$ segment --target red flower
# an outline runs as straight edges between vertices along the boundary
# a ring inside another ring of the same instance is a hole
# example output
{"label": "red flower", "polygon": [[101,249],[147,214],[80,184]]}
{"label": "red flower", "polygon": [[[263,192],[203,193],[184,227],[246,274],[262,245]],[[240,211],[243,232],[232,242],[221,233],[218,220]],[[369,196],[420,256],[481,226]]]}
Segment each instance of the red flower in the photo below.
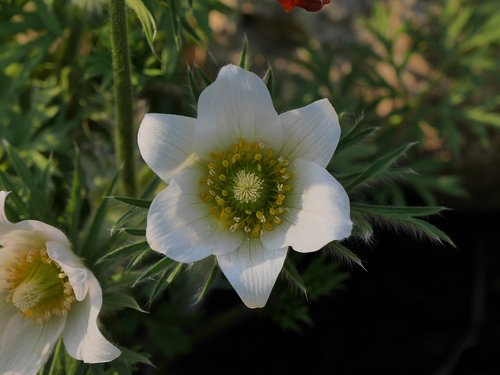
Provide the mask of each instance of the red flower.
{"label": "red flower", "polygon": [[282,7],[285,11],[289,12],[296,6],[303,8],[311,12],[316,12],[322,9],[323,5],[329,4],[331,0],[277,0]]}

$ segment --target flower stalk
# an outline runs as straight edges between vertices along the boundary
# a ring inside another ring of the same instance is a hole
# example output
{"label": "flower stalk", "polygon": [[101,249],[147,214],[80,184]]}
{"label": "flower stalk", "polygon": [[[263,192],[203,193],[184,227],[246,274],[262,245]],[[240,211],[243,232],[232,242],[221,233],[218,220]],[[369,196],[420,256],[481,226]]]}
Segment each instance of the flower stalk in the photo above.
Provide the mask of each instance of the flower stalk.
{"label": "flower stalk", "polygon": [[112,42],[112,64],[114,81],[115,99],[115,154],[117,166],[122,167],[121,182],[121,188],[124,193],[130,196],[134,196],[136,191],[136,185],[134,155],[134,139],[132,105],[132,92],[130,66],[130,56],[128,44],[127,17],[125,0],[110,0],[110,11]]}

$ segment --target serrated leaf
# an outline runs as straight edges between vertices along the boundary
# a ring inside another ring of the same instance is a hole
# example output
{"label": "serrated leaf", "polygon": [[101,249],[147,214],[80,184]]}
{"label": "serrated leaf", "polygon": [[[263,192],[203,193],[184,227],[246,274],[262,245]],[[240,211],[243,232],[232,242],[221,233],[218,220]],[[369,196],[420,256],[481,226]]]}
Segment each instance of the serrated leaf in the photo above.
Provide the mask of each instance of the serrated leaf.
{"label": "serrated leaf", "polygon": [[368,181],[372,178],[377,176],[384,172],[400,157],[408,151],[415,143],[408,143],[382,156],[356,177],[355,176],[354,180],[347,184],[346,189],[349,191]]}
{"label": "serrated leaf", "polygon": [[142,0],[126,0],[127,5],[132,9],[138,18],[141,24],[147,40],[149,46],[153,54],[156,55],[153,42],[157,32],[157,28],[156,23],[154,18],[145,5]]}
{"label": "serrated leaf", "polygon": [[410,223],[434,240],[446,242],[455,248],[456,246],[451,238],[444,232],[432,224],[423,220],[414,218],[411,218],[406,221]]}
{"label": "serrated leaf", "polygon": [[366,271],[366,270],[363,265],[361,259],[349,249],[338,241],[334,241],[327,246],[332,249],[336,255],[337,255],[343,260],[347,261],[348,263],[352,263],[356,264],[364,270]]}
{"label": "serrated leaf", "polygon": [[365,219],[363,215],[355,210],[351,210],[351,219],[354,225],[352,233],[355,236],[361,237],[364,241],[368,241],[372,237],[373,233],[373,229],[369,221]]}
{"label": "serrated leaf", "polygon": [[300,274],[291,260],[287,257],[285,261],[283,269],[284,275],[293,285],[299,288],[307,299],[307,289],[304,283]]}

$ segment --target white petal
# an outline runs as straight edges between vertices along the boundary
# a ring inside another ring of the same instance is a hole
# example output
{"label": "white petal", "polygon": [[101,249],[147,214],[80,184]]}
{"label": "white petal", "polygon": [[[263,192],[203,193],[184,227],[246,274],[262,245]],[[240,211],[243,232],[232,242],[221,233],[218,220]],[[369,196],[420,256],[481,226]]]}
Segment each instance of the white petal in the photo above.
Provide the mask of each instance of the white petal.
{"label": "white petal", "polygon": [[275,227],[273,231],[264,233],[261,239],[265,247],[275,248],[285,246],[291,246],[298,252],[312,252],[320,249],[331,241],[344,239],[351,234],[352,224],[350,217],[350,207],[348,195],[342,185],[323,168],[312,162],[299,159],[290,164],[294,173],[292,183],[292,190],[284,203],[289,209],[283,217],[283,223]]}
{"label": "white petal", "polygon": [[341,131],[337,114],[330,102],[326,99],[322,99],[302,108],[293,110],[280,115],[280,119],[285,133],[285,144],[281,154],[290,159],[294,159],[299,158],[317,163],[321,166],[326,167],[331,159],[339,141]]}
{"label": "white petal", "polygon": [[205,156],[210,152],[229,148],[241,139],[251,142],[262,141],[266,147],[274,148],[276,152],[281,149],[283,142],[283,130],[277,114],[274,108],[270,94],[261,78],[252,73],[233,65],[227,65],[221,69],[216,80],[203,91],[198,101],[198,116],[196,128],[196,149],[200,155]]}
{"label": "white petal", "polygon": [[93,274],[89,272],[88,283],[88,293],[86,298],[80,302],[76,302],[72,305],[67,318],[66,325],[63,334],[64,345],[68,353],[75,359],[82,360],[86,363],[99,363],[112,361],[120,355],[120,351],[105,338],[101,333],[97,325],[97,318],[102,306],[102,290],[97,280]]}
{"label": "white petal", "polygon": [[54,227],[39,221],[33,220],[26,220],[15,223],[8,222],[5,212],[5,201],[8,193],[1,191],[0,194],[0,246],[7,247],[7,246],[18,247],[26,249],[40,249],[45,247],[45,242],[49,241],[53,241],[69,245],[69,241],[63,232]]}
{"label": "white petal", "polygon": [[51,353],[54,346],[64,327],[64,317],[54,317],[41,324],[34,323],[32,319],[24,318],[21,314],[15,313],[8,321],[2,333],[0,341],[0,373],[7,375],[29,375],[34,374],[44,365]]}
{"label": "white petal", "polygon": [[277,278],[283,266],[287,251],[287,247],[279,249],[270,249],[264,248],[260,240],[250,239],[245,239],[241,247],[235,251],[225,255],[217,256],[219,265],[228,280],[248,308],[259,308],[265,306]]}
{"label": "white petal", "polygon": [[0,191],[0,226],[11,224],[9,220],[7,219],[5,211],[5,202],[9,192],[4,191]]}
{"label": "white petal", "polygon": [[7,294],[5,293],[0,293],[0,341],[3,334],[3,333],[9,322],[11,317],[13,317],[18,311],[16,307],[11,303],[7,302]]}
{"label": "white petal", "polygon": [[88,288],[88,280],[90,272],[86,268],[78,257],[73,253],[69,247],[64,246],[57,242],[50,241],[46,243],[47,252],[49,257],[58,263],[61,268],[67,276],[75,294],[75,298],[79,301],[83,300],[87,294]]}
{"label": "white petal", "polygon": [[241,232],[233,233],[224,228],[222,222],[211,215],[209,211],[210,206],[199,198],[199,180],[202,174],[190,167],[173,178],[169,186],[155,197],[148,212],[146,232],[146,238],[151,248],[179,262],[189,263],[202,259],[212,254],[223,254],[234,250],[240,245],[243,236]]}
{"label": "white petal", "polygon": [[194,149],[193,140],[195,129],[196,120],[192,118],[182,116],[162,114],[146,114],[140,126],[138,134],[138,144],[141,155],[150,168],[164,181],[168,184],[172,177],[194,162],[192,153]]}

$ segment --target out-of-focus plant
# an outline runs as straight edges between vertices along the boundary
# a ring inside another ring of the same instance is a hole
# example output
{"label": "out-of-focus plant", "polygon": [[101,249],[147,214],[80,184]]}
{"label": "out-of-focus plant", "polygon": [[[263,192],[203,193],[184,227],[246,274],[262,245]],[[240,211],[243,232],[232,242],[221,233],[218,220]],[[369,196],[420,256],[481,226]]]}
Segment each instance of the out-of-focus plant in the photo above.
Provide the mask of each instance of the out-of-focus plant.
{"label": "out-of-focus plant", "polygon": [[[7,208],[10,219],[38,219],[62,229],[68,235],[75,251],[99,279],[104,293],[103,319],[112,339],[133,349],[121,348],[123,355],[109,365],[84,365],[58,352],[48,364],[50,373],[130,374],[138,365],[150,363],[147,357],[137,352],[147,349],[162,356],[168,361],[189,350],[221,327],[250,315],[236,298],[223,303],[223,312],[211,317],[205,308],[211,290],[224,290],[213,295],[232,296],[213,256],[191,266],[176,262],[152,252],[145,239],[146,214],[160,182],[145,169],[139,182],[138,196],[123,196],[115,190],[117,176],[113,167],[113,85],[110,32],[107,8],[82,9],[73,3],[45,0],[7,0],[0,3],[0,85],[5,89],[0,92],[0,137],[8,141],[0,147],[0,188],[11,192]],[[355,253],[357,243],[369,242],[377,225],[401,229],[437,241],[452,242],[445,234],[422,218],[440,212],[441,206],[406,207],[403,184],[419,190],[431,202],[436,188],[452,194],[453,183],[441,188],[449,180],[436,182],[424,175],[414,179],[415,162],[404,157],[412,155],[414,135],[410,131],[397,141],[384,119],[394,122],[401,111],[396,106],[387,114],[373,115],[382,98],[361,96],[363,86],[387,86],[369,69],[354,63],[349,71],[341,71],[339,80],[331,80],[337,56],[331,52],[311,47],[304,50],[307,57],[296,62],[308,73],[294,80],[276,79],[270,68],[264,79],[273,95],[278,112],[302,106],[318,98],[328,97],[337,108],[367,114],[365,119],[345,115],[341,118],[342,136],[335,157],[327,168],[345,186],[351,200],[351,216],[354,226],[352,238],[344,243],[333,242],[318,257],[290,254],[266,309],[257,313],[271,318],[285,329],[299,330],[311,321],[307,299],[315,300],[339,287],[348,275],[338,264],[347,263],[362,266],[362,261]],[[211,37],[209,14],[213,10],[227,15],[235,11],[218,1],[129,0],[129,31],[134,111],[138,124],[146,106],[153,112],[191,114],[201,92],[210,83],[212,75],[198,67],[211,59],[205,48]],[[354,49],[358,60],[375,64],[377,55],[363,46]],[[156,319],[144,320],[142,302],[156,314]],[[240,65],[248,69],[249,54],[245,46]],[[300,89],[288,90],[290,82],[300,85]],[[397,89],[389,85],[388,91],[396,97]],[[420,124],[409,124],[407,128],[420,130]],[[146,338],[138,346],[135,337]],[[186,84],[192,95],[188,100]]]}
{"label": "out-of-focus plant", "polygon": [[[404,142],[419,141],[402,166],[413,169],[417,173],[406,176],[404,186],[419,194],[421,198],[430,203],[435,203],[439,194],[463,197],[465,193],[459,182],[460,177],[451,173],[462,155],[464,145],[475,139],[486,148],[499,125],[500,97],[496,88],[499,84],[500,72],[497,64],[500,41],[500,34],[496,26],[500,21],[495,1],[476,2],[461,0],[448,0],[441,5],[435,3],[412,10],[414,17],[405,18],[392,7],[387,7],[384,2],[374,2],[371,15],[358,22],[358,39],[346,46],[338,42],[333,49],[324,44],[321,49],[315,44],[302,49],[295,61],[302,73],[296,76],[297,87],[309,87],[301,93],[317,92],[334,98],[333,103],[351,113],[365,113],[365,123],[379,128],[374,139],[380,150],[399,145]],[[404,191],[389,189],[386,198],[402,202]],[[310,82],[322,82],[314,87]]]}

